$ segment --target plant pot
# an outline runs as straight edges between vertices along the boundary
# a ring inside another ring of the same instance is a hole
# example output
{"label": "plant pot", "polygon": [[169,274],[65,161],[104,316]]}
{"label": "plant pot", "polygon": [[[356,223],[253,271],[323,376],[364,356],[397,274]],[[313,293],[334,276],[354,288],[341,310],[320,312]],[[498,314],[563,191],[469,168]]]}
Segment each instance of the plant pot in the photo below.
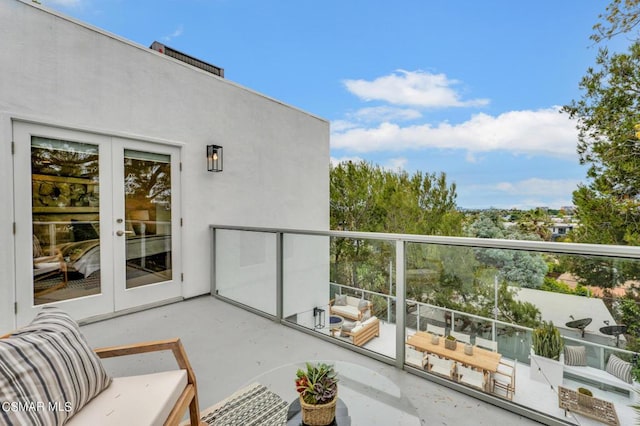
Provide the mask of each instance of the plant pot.
{"label": "plant pot", "polygon": [[457,347],[457,341],[444,338],[445,348],[451,350],[455,350]]}
{"label": "plant pot", "polygon": [[584,407],[591,408],[593,407],[593,397],[578,392],[578,403],[579,405]]}
{"label": "plant pot", "polygon": [[470,356],[473,355],[473,346],[470,344],[465,344],[464,348],[464,352],[465,354]]}
{"label": "plant pot", "polygon": [[325,404],[309,404],[305,402],[301,395],[299,398],[301,407],[302,421],[305,425],[314,426],[323,426],[330,425],[333,421],[335,417],[337,398],[337,394],[333,399],[333,400]]}
{"label": "plant pot", "polygon": [[436,345],[440,344],[439,343],[439,336],[435,335],[432,335],[431,338],[431,344]]}

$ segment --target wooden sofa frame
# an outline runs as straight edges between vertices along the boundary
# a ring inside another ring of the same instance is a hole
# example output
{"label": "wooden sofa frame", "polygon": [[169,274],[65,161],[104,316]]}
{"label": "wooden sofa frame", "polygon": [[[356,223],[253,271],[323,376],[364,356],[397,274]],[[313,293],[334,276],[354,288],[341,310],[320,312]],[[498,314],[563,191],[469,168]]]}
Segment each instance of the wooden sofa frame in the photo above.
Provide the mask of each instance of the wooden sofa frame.
{"label": "wooden sofa frame", "polygon": [[146,342],[124,345],[100,348],[94,350],[101,359],[130,355],[170,350],[173,354],[179,367],[187,371],[187,384],[168,417],[164,425],[178,425],[188,406],[189,409],[190,426],[198,426],[202,424],[199,420],[199,407],[196,380],[195,375],[189,361],[183,346],[179,338],[173,338],[164,340]]}
{"label": "wooden sofa frame", "polygon": [[[355,305],[349,303],[348,305],[356,308],[359,314],[355,315],[351,315],[340,311],[335,311],[334,309],[335,299],[330,299],[329,304],[331,314],[340,316],[354,321],[358,321],[362,320],[364,313],[368,310],[372,313],[373,305],[371,301],[366,301],[367,305],[364,309],[360,309]],[[354,298],[356,297],[350,296],[348,296]]]}
{"label": "wooden sofa frame", "polygon": [[344,333],[352,338],[352,343],[357,346],[361,346],[363,345],[375,337],[378,337],[380,333],[380,326],[379,319],[375,318],[374,320],[367,324],[363,325],[361,329],[355,332],[351,331]]}
{"label": "wooden sofa frame", "polygon": [[[201,426],[206,424],[199,421],[199,407],[196,380],[195,375],[189,361],[183,346],[179,338],[172,338],[170,339],[145,342],[116,346],[93,349],[100,359],[170,350],[173,354],[180,369],[186,370],[187,376],[187,384],[163,425],[170,426],[178,425],[187,408],[189,408],[190,426]],[[0,339],[10,337],[12,333],[0,336]]]}

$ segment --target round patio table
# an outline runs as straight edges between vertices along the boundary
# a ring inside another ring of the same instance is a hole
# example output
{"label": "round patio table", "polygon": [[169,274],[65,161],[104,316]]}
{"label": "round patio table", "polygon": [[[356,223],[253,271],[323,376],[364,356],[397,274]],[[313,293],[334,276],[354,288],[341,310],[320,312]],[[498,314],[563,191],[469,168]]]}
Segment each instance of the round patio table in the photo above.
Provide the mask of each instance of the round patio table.
{"label": "round patio table", "polygon": [[341,331],[342,326],[344,322],[344,318],[341,317],[336,315],[331,315],[329,318],[329,328],[331,333],[335,336],[335,335],[340,333]]}
{"label": "round patio table", "polygon": [[[338,375],[338,403],[336,409],[336,424],[340,426],[347,425],[374,425],[387,426],[392,425],[415,426],[422,426],[417,410],[399,386],[387,377],[371,369],[350,362],[331,360],[309,360],[310,363],[324,363],[333,365]],[[251,382],[258,382],[290,403],[288,425],[301,425],[300,420],[296,420],[296,401],[299,401],[299,396],[295,388],[294,380],[298,369],[307,369],[304,361],[281,366],[252,379]]]}

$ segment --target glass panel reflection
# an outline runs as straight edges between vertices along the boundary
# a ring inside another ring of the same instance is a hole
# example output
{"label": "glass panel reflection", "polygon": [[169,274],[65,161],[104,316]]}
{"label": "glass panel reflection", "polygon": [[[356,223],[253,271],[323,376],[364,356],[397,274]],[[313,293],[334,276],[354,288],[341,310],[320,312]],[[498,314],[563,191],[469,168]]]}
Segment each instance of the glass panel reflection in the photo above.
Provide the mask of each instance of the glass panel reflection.
{"label": "glass panel reflection", "polygon": [[124,165],[126,244],[126,289],[171,280],[172,276],[171,229],[171,173],[170,156],[131,150],[125,150]]}
{"label": "glass panel reflection", "polygon": [[32,190],[33,290],[35,305],[70,299],[100,293],[99,221],[99,176],[98,149],[96,145],[32,136],[31,151]]}

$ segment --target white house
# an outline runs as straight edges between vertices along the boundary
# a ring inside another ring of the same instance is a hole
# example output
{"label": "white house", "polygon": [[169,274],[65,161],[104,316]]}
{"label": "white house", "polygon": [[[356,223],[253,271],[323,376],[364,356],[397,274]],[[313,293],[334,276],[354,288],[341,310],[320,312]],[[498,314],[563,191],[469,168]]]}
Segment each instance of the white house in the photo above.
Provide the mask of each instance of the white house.
{"label": "white house", "polygon": [[[51,303],[61,305],[77,318],[92,318],[209,293],[211,280],[211,251],[210,224],[327,230],[329,226],[329,122],[241,86],[212,73],[158,51],[128,41],[25,0],[5,0],[0,3],[0,173],[4,196],[0,208],[0,331],[10,330],[30,320],[39,306]],[[314,306],[318,302],[303,292],[296,303]],[[208,172],[208,160],[222,162],[222,172]],[[261,260],[260,247],[253,247],[252,258]],[[209,144],[218,147],[206,157]]]}

